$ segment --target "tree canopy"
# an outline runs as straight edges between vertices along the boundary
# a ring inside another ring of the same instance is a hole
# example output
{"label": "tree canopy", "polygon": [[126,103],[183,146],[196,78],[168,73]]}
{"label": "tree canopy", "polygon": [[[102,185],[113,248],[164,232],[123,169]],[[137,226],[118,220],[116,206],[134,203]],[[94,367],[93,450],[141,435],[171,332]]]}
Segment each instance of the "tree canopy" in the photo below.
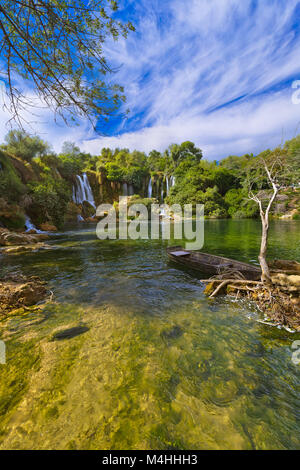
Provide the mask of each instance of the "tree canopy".
{"label": "tree canopy", "polygon": [[19,76],[32,84],[39,98],[67,122],[76,121],[78,116],[88,117],[92,121],[99,118],[107,119],[125,99],[122,86],[107,82],[106,76],[113,71],[104,53],[103,44],[107,38],[117,39],[121,35],[126,37],[129,31],[135,29],[131,23],[125,24],[113,17],[118,8],[117,0],[2,0],[0,6],[0,48],[1,54],[0,75],[7,85],[8,106],[13,118],[20,120],[20,111],[36,104],[32,99],[26,97],[15,78]]}
{"label": "tree canopy", "polygon": [[20,130],[12,130],[8,132],[5,138],[5,145],[2,147],[10,153],[20,158],[29,162],[35,157],[39,157],[45,155],[50,152],[50,147],[48,143],[44,141],[38,136],[32,136],[25,132]]}

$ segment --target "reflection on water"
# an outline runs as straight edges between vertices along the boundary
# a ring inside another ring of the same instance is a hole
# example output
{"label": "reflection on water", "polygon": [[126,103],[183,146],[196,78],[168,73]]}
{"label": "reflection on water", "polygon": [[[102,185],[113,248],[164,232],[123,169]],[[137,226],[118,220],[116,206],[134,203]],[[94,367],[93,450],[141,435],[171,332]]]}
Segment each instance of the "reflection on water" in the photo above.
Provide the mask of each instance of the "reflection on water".
{"label": "reflection on water", "polygon": [[[203,295],[203,287],[196,277],[169,264],[165,253],[166,241],[101,241],[95,238],[94,228],[67,232],[56,238],[56,250],[2,258],[2,266],[7,271],[18,269],[47,279],[56,299],[42,311],[30,311],[2,322],[1,337],[7,344],[7,365],[0,365],[0,448],[135,449],[254,449],[299,448],[298,367],[291,362],[291,345],[299,336],[259,324],[254,320],[260,315],[251,304],[223,299],[209,300]],[[207,221],[205,227],[205,251],[248,261],[256,259],[259,243],[259,222],[251,221]],[[273,223],[271,229],[270,256],[300,259],[299,221]],[[55,340],[55,332],[79,326],[81,334],[65,339]]]}

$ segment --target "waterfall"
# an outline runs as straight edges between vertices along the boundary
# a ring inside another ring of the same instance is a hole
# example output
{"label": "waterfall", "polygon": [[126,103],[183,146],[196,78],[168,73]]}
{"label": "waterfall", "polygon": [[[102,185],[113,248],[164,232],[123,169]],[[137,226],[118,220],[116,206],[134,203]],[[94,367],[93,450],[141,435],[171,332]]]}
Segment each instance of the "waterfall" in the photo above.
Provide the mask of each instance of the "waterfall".
{"label": "waterfall", "polygon": [[85,201],[89,202],[95,209],[97,207],[96,206],[91,188],[88,178],[86,174],[84,172],[82,176],[78,175],[76,175],[76,182],[74,186],[73,187],[73,201],[77,204],[81,204]]}
{"label": "waterfall", "polygon": [[152,181],[151,176],[149,181],[148,188],[148,198],[152,198]]}
{"label": "waterfall", "polygon": [[172,188],[175,184],[175,177],[173,176],[171,176],[170,180],[171,186]]}
{"label": "waterfall", "polygon": [[169,180],[167,175],[166,177],[166,193],[168,196],[169,192]]}
{"label": "waterfall", "polygon": [[126,182],[124,182],[122,188],[123,186],[123,196],[127,196],[128,194],[128,186]]}
{"label": "waterfall", "polygon": [[130,196],[134,195],[134,189],[132,184],[129,184],[128,187],[128,195]]}
{"label": "waterfall", "polygon": [[164,202],[164,191],[163,186],[162,184],[161,193],[161,202]]}
{"label": "waterfall", "polygon": [[36,228],[34,224],[32,222],[30,218],[26,215],[25,216],[25,222],[26,232],[30,231],[31,230],[35,230],[37,234],[38,233],[44,233],[44,232]]}

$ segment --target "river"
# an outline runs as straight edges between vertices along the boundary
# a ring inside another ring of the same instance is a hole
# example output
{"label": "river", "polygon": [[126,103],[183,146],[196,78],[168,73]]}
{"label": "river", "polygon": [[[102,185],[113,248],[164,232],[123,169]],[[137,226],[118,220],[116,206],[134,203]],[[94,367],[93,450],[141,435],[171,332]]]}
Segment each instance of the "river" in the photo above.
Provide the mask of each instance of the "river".
{"label": "river", "polygon": [[[292,361],[292,344],[300,335],[256,322],[262,316],[251,303],[226,298],[208,299],[203,294],[204,287],[192,273],[178,269],[168,261],[165,251],[167,241],[101,241],[96,238],[94,227],[81,226],[67,231],[51,240],[52,250],[1,257],[0,261],[5,272],[20,271],[47,280],[54,299],[42,310],[30,310],[22,315],[10,317],[1,323],[1,338],[6,344],[7,363],[0,366],[0,449],[299,449],[299,366]],[[260,227],[258,221],[212,220],[205,222],[205,251],[257,263]],[[271,223],[270,257],[300,260],[300,221],[275,221]],[[52,337],[56,331],[82,325],[87,331],[73,338],[56,340]]]}

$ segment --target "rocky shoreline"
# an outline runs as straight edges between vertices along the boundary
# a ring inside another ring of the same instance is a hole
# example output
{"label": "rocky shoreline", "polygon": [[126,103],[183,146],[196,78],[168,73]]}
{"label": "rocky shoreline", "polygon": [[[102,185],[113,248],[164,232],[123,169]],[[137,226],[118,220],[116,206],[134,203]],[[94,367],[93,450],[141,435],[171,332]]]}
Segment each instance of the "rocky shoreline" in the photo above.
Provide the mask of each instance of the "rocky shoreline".
{"label": "rocky shoreline", "polygon": [[39,249],[44,249],[51,248],[49,244],[43,243],[50,238],[48,234],[40,234],[33,231],[29,233],[25,233],[15,232],[9,230],[5,228],[0,228],[0,252],[8,254],[18,253],[32,251]]}
{"label": "rocky shoreline", "polygon": [[11,274],[0,280],[0,318],[19,311],[19,309],[33,306],[47,298],[51,294],[46,287],[46,282],[35,276],[26,277],[19,273],[15,274]]}

